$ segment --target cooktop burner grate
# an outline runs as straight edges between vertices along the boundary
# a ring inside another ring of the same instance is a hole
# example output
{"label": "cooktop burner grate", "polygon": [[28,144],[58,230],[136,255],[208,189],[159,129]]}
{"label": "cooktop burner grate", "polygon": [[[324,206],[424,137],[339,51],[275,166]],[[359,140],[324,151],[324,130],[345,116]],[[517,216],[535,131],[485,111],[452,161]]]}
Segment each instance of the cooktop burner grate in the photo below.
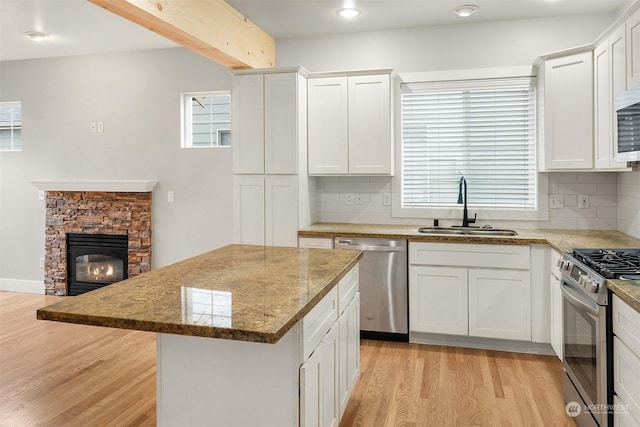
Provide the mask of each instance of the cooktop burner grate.
{"label": "cooktop burner grate", "polygon": [[573,253],[574,257],[593,269],[596,272],[608,279],[615,279],[621,276],[640,275],[640,249],[574,249]]}

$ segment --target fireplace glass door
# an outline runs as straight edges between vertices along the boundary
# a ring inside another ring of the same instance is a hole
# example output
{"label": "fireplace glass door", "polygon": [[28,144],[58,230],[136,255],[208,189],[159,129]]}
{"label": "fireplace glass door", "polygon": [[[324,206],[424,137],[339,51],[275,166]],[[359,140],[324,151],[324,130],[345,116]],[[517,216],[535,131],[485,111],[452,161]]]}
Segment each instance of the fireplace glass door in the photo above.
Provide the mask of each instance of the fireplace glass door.
{"label": "fireplace glass door", "polygon": [[92,254],[90,255],[83,255],[75,257],[75,266],[76,280],[83,282],[95,282],[109,284],[124,280],[124,271],[122,259],[107,255],[102,255]]}

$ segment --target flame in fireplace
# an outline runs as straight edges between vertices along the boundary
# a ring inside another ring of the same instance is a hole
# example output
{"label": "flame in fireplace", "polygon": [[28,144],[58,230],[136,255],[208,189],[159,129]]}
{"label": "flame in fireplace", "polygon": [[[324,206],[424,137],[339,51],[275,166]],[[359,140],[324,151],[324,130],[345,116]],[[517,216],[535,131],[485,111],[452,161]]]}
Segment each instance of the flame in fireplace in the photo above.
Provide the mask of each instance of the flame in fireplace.
{"label": "flame in fireplace", "polygon": [[107,276],[113,276],[114,270],[113,264],[101,264],[94,268],[90,263],[87,267],[87,271],[88,275],[93,276],[94,280],[98,280]]}

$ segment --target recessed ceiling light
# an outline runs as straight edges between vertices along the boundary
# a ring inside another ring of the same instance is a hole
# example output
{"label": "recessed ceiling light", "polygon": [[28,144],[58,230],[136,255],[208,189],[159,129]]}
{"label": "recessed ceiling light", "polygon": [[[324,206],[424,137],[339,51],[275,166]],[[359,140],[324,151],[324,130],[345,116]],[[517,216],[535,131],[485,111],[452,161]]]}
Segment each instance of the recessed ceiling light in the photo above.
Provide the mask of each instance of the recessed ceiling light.
{"label": "recessed ceiling light", "polygon": [[50,35],[42,32],[36,31],[28,31],[24,33],[24,34],[32,40],[38,42],[50,37]]}
{"label": "recessed ceiling light", "polygon": [[458,16],[463,17],[468,17],[479,9],[479,7],[475,5],[464,5],[456,8],[454,11]]}
{"label": "recessed ceiling light", "polygon": [[359,9],[351,8],[344,8],[340,9],[336,12],[338,16],[340,16],[344,18],[353,18],[359,15],[360,15],[361,11]]}

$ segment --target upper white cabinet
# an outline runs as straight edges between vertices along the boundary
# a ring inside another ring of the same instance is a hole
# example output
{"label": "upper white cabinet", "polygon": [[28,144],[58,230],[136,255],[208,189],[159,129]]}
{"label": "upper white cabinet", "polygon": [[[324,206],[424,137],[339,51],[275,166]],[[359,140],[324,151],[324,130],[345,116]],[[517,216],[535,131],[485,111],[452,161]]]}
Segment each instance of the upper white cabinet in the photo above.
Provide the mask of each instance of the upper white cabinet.
{"label": "upper white cabinet", "polygon": [[310,175],[393,175],[393,148],[391,106],[391,84],[389,72],[372,74],[312,77],[308,80],[308,163]]}
{"label": "upper white cabinet", "polygon": [[544,61],[541,78],[542,88],[542,109],[543,117],[539,119],[544,130],[539,134],[543,137],[540,143],[541,157],[539,167],[541,171],[584,169],[593,169],[593,67],[592,52],[588,51]]}
{"label": "upper white cabinet", "polygon": [[640,9],[638,9],[626,20],[626,30],[627,74],[627,88],[631,88],[640,85]]}
{"label": "upper white cabinet", "polygon": [[625,29],[622,25],[606,39],[601,42],[594,50],[594,128],[595,132],[594,159],[594,166],[596,170],[621,170],[626,168],[626,162],[617,162],[616,157],[617,153],[615,117],[615,95],[626,90],[626,44]]}
{"label": "upper white cabinet", "polygon": [[296,174],[298,170],[298,155],[300,134],[307,129],[303,127],[306,104],[306,79],[296,72],[266,74],[238,74],[233,76],[232,91],[232,123],[233,171],[237,174]]}

